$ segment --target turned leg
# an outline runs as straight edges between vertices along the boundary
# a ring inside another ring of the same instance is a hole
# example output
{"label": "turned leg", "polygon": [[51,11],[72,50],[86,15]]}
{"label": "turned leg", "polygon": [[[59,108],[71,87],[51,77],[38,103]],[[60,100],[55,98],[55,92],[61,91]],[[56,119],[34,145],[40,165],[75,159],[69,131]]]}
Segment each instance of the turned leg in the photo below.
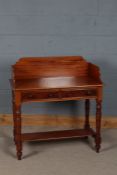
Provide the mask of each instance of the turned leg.
{"label": "turned leg", "polygon": [[12,101],[13,105],[13,113],[14,129],[14,140],[16,145],[17,155],[18,160],[21,160],[22,152],[22,146],[21,131],[21,92],[19,91],[16,91],[12,92],[12,97],[13,97]]}
{"label": "turned leg", "polygon": [[101,143],[101,132],[100,134],[101,130],[101,109],[102,111],[101,107],[102,109],[101,104],[102,103],[101,100],[96,100],[96,132],[95,139],[96,147],[95,145],[96,151],[98,154],[100,149],[101,145],[100,147]]}
{"label": "turned leg", "polygon": [[14,132],[15,132],[14,135],[16,145],[17,155],[18,160],[21,160],[22,152],[22,147],[21,132],[21,107],[19,106],[15,106],[15,118],[14,123],[15,121],[14,125],[14,129],[15,127]]}
{"label": "turned leg", "polygon": [[91,100],[87,99],[85,101],[85,122],[84,127],[85,129],[89,129],[90,128],[89,117],[90,105],[90,101]]}
{"label": "turned leg", "polygon": [[16,125],[15,122],[16,124],[15,119],[15,105],[14,100],[15,102],[14,97],[14,92],[12,90],[12,104],[13,118],[13,133],[14,141],[16,144],[15,137],[15,129]]}
{"label": "turned leg", "polygon": [[15,118],[16,120],[15,115],[15,106],[14,102],[12,102],[13,114],[13,131],[14,143],[16,144],[15,136],[16,128],[16,122]]}

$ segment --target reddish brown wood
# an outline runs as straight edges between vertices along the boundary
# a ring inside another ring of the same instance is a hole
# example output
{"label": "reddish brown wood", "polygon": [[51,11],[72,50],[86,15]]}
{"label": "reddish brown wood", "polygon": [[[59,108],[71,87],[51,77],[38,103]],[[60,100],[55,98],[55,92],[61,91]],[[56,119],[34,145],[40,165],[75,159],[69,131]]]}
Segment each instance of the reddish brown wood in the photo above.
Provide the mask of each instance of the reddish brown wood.
{"label": "reddish brown wood", "polygon": [[15,114],[15,110],[16,112],[15,107],[15,102],[14,98],[15,100],[14,95],[14,91],[12,89],[12,104],[13,118],[14,126],[13,127],[13,131],[14,141],[16,145],[15,135],[16,131],[16,123],[15,125],[16,121],[15,118],[16,120]]}
{"label": "reddish brown wood", "polygon": [[[101,112],[102,90],[102,81],[101,83],[99,68],[91,63],[86,62],[84,58],[80,56],[68,56],[64,57],[34,57],[22,58],[17,61],[15,65],[12,66],[12,78],[10,81],[12,89],[13,116],[14,122],[14,139],[16,144],[17,154],[18,159],[20,160],[22,155],[22,142],[29,140],[35,140],[40,139],[38,140],[58,139],[74,137],[84,137],[90,135],[95,137],[96,147],[96,151],[99,152],[101,140],[100,132],[101,124]],[[51,101],[79,100],[80,99],[85,99],[85,126],[83,130],[63,131],[57,131],[42,133],[31,133],[23,134],[21,131],[21,107],[22,103],[27,102],[35,102],[44,101],[42,102]],[[89,99],[96,99],[97,103],[96,112],[96,133],[91,129],[89,123],[89,109],[90,105],[89,103]]]}
{"label": "reddish brown wood", "polygon": [[91,100],[87,99],[85,101],[85,129],[89,129],[90,128],[89,117],[90,105],[90,101]]}
{"label": "reddish brown wood", "polygon": [[100,134],[101,126],[101,107],[102,109],[101,105],[101,101],[99,100],[97,100],[96,103],[96,132],[95,139],[96,147],[95,145],[96,149],[97,154],[98,153],[100,149],[101,139],[101,132]]}
{"label": "reddish brown wood", "polygon": [[16,146],[17,152],[17,156],[18,160],[21,160],[22,152],[22,147],[21,132],[21,93],[19,91],[15,91],[14,96],[14,111],[13,115],[14,121],[14,133],[15,131],[14,136],[14,138]]}
{"label": "reddish brown wood", "polygon": [[22,134],[22,141],[37,140],[53,140],[72,138],[83,137],[93,134],[93,131],[89,129],[90,130],[78,129],[74,129],[70,130],[56,131],[43,132],[37,133],[26,133]]}
{"label": "reddish brown wood", "polygon": [[[15,79],[27,79],[43,77],[62,77],[77,76],[78,73],[80,75],[78,76],[83,76],[87,75],[88,65],[88,63],[84,61],[85,60],[81,57],[54,57],[52,58],[24,58],[19,60],[12,68],[13,68],[14,76]],[[35,66],[35,70],[34,68]]]}

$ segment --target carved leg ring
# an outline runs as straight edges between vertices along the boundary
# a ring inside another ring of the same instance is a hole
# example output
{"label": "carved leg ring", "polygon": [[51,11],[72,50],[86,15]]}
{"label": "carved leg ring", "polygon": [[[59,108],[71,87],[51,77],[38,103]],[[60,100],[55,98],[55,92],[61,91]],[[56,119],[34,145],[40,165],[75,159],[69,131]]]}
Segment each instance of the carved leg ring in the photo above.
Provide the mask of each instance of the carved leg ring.
{"label": "carved leg ring", "polygon": [[100,149],[101,145],[100,147],[101,143],[101,136],[100,132],[101,128],[101,107],[102,109],[101,105],[101,101],[97,100],[96,103],[96,129],[95,142],[96,144],[95,149],[96,147],[96,151],[98,154]]}

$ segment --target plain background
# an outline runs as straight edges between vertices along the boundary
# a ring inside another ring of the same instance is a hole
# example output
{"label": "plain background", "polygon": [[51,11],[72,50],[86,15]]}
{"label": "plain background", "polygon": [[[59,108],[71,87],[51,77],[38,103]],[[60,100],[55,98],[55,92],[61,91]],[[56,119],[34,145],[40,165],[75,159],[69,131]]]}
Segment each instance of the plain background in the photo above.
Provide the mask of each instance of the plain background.
{"label": "plain background", "polygon": [[[9,83],[9,79],[11,76],[11,65],[15,63],[20,57],[29,56],[74,55],[82,55],[88,60],[100,66],[101,70],[102,78],[105,84],[104,89],[103,116],[116,116],[117,112],[116,102],[117,78],[117,0],[0,0],[0,113],[3,114],[12,112],[11,107],[11,91]],[[75,112],[77,115],[82,113],[83,106],[83,102],[61,102],[59,103],[35,103],[23,106],[23,111],[26,113],[55,114],[61,114],[70,115]],[[95,102],[93,105],[93,110],[94,108]]]}

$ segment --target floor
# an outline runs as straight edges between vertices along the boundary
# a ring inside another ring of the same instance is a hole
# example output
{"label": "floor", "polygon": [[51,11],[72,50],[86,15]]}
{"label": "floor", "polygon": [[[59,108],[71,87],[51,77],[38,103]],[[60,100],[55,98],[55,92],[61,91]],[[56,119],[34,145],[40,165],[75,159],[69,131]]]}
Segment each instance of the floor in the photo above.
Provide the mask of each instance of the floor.
{"label": "floor", "polygon": [[[12,133],[12,127],[8,127],[4,126],[5,127],[0,127],[0,134],[1,132],[0,139],[0,175],[57,175],[112,175],[117,175],[117,129],[106,129],[102,130],[102,146],[101,151],[98,155],[94,150],[94,144],[93,139],[90,138],[89,140],[80,139],[61,141],[41,142],[30,142],[24,143],[23,150],[23,157],[21,161],[16,160],[15,147],[13,142]],[[28,130],[36,130],[40,128],[34,127],[28,127],[27,131]]]}

